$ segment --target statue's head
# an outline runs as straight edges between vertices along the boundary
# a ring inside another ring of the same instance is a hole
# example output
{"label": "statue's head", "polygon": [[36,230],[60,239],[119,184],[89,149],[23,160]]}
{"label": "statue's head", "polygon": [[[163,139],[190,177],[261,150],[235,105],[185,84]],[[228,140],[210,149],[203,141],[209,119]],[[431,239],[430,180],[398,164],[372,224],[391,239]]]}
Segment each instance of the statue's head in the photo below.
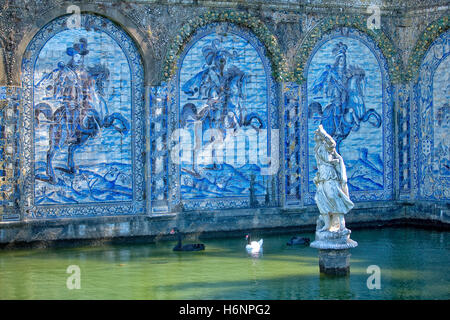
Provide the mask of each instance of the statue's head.
{"label": "statue's head", "polygon": [[320,143],[318,142],[322,141],[322,138],[318,130],[318,128],[315,132],[314,130],[314,139],[316,143]]}

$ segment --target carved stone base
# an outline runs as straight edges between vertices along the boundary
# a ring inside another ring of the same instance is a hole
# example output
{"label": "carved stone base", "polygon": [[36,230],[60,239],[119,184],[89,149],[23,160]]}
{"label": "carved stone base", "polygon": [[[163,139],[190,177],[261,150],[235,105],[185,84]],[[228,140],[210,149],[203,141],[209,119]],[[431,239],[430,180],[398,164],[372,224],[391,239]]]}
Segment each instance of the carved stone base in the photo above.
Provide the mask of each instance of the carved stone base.
{"label": "carved stone base", "polygon": [[337,250],[342,249],[348,249],[356,247],[358,245],[357,242],[351,239],[350,238],[351,231],[346,228],[340,231],[316,231],[315,236],[315,240],[310,245],[311,247],[319,249],[333,249]]}
{"label": "carved stone base", "polygon": [[338,250],[330,249],[332,250],[319,250],[319,266],[320,272],[329,275],[344,276],[350,274],[350,258],[351,254],[350,254],[348,249]]}

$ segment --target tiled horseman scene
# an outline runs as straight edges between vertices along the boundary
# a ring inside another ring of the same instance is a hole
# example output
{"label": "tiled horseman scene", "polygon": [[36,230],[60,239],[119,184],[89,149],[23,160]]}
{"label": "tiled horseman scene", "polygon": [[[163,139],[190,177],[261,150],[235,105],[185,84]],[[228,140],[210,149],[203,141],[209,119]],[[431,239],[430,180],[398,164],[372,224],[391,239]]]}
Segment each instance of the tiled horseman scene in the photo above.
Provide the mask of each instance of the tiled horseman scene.
{"label": "tiled horseman scene", "polygon": [[49,40],[41,50],[34,67],[34,78],[33,99],[35,118],[34,129],[35,199],[36,204],[80,203],[106,201],[120,201],[132,199],[131,130],[131,78],[130,69],[126,57],[117,43],[105,33],[92,30],[68,30],[57,34]]}

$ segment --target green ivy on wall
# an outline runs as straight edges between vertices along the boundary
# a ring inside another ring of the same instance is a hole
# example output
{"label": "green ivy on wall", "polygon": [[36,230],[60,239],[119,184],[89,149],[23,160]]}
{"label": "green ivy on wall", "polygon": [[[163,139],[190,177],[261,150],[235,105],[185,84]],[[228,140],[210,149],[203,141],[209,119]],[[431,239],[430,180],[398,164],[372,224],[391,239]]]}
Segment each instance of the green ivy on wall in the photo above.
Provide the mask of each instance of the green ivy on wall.
{"label": "green ivy on wall", "polygon": [[163,71],[163,79],[168,80],[176,73],[177,67],[177,62],[185,46],[190,40],[197,29],[210,23],[219,22],[229,22],[250,29],[265,46],[267,54],[272,66],[272,75],[275,81],[282,81],[287,78],[287,69],[284,57],[280,49],[277,39],[263,23],[257,18],[247,13],[243,12],[228,11],[220,12],[210,11],[197,18],[189,20],[187,24],[182,27],[179,33],[174,40],[167,53],[164,64]]}
{"label": "green ivy on wall", "polygon": [[276,37],[271,32],[259,19],[246,12],[226,11],[220,12],[210,11],[194,19],[191,19],[183,26],[171,45],[165,57],[163,71],[163,79],[167,80],[173,77],[177,70],[177,62],[184,48],[198,28],[214,22],[226,22],[233,23],[251,30],[265,46],[267,54],[272,66],[272,75],[275,81],[282,82],[296,82],[300,84],[305,81],[304,68],[315,46],[325,33],[339,27],[347,27],[356,29],[369,35],[380,49],[388,62],[390,79],[394,84],[409,81],[416,76],[424,55],[431,44],[438,36],[449,28],[449,17],[445,16],[429,25],[419,39],[409,59],[407,68],[404,67],[399,53],[391,41],[381,29],[368,29],[366,16],[337,16],[325,18],[306,35],[296,57],[296,62],[294,70],[288,70],[285,58],[281,50]]}
{"label": "green ivy on wall", "polygon": [[290,80],[299,83],[305,82],[304,71],[306,64],[316,44],[322,37],[326,33],[338,27],[347,27],[356,29],[369,35],[375,42],[382,52],[388,63],[391,81],[398,83],[402,80],[402,62],[396,49],[389,38],[384,33],[381,29],[377,29],[371,30],[367,28],[367,20],[365,17],[355,16],[337,16],[323,19],[305,38],[299,51],[296,59],[297,63]]}
{"label": "green ivy on wall", "polygon": [[419,38],[409,58],[408,63],[408,67],[405,71],[404,76],[405,81],[409,81],[417,77],[418,72],[423,59],[429,47],[434,41],[438,37],[449,29],[450,21],[449,17],[447,15],[429,24]]}

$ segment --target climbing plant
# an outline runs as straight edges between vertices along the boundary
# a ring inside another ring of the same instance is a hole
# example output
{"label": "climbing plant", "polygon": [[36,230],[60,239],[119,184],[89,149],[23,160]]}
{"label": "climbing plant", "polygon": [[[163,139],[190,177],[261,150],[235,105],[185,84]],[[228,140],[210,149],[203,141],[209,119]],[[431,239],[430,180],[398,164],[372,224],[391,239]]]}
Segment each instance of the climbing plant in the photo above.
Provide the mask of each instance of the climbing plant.
{"label": "climbing plant", "polygon": [[425,30],[420,36],[410,56],[408,61],[408,65],[405,71],[404,76],[405,80],[408,81],[417,77],[418,71],[424,57],[428,49],[435,39],[448,30],[450,25],[450,20],[448,14],[427,26]]}
{"label": "climbing plant", "polygon": [[164,61],[163,74],[163,79],[168,80],[176,73],[177,67],[177,62],[186,45],[191,39],[198,28],[214,22],[229,22],[251,30],[265,47],[267,56],[271,62],[273,78],[277,81],[282,81],[286,78],[288,73],[284,57],[280,49],[277,39],[265,25],[257,18],[246,12],[226,11],[221,12],[209,11],[208,12],[194,19],[190,19],[180,30],[178,34],[175,38],[167,53]]}
{"label": "climbing plant", "polygon": [[344,15],[344,16],[329,17],[322,20],[306,35],[298,53],[296,60],[296,66],[291,75],[289,80],[301,83],[305,81],[304,70],[306,63],[310,56],[317,42],[327,33],[336,28],[343,27],[353,28],[362,31],[370,36],[381,50],[388,63],[390,77],[393,82],[400,82],[402,78],[402,64],[400,56],[397,50],[394,46],[392,42],[381,29],[375,29],[371,30],[367,28],[366,17]]}

